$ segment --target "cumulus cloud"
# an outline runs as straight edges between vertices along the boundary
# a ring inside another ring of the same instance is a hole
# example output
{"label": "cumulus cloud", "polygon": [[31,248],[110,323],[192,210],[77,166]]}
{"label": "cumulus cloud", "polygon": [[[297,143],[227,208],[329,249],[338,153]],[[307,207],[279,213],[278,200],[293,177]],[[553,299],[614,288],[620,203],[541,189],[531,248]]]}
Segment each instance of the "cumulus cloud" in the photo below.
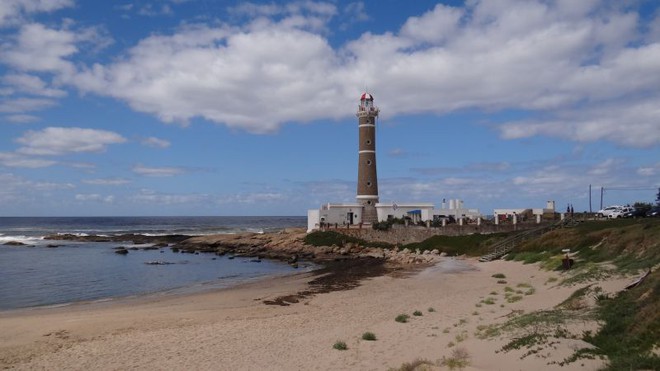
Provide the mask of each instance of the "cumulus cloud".
{"label": "cumulus cloud", "polygon": [[149,137],[142,140],[141,143],[146,146],[158,148],[168,148],[171,144],[169,141],[162,139],[154,137]]}
{"label": "cumulus cloud", "polygon": [[133,167],[132,170],[135,173],[139,175],[153,177],[168,177],[178,175],[185,173],[185,169],[178,167],[147,167],[140,164]]}
{"label": "cumulus cloud", "polygon": [[21,113],[42,110],[53,106],[57,104],[54,100],[43,98],[26,98],[22,97],[22,98],[9,99],[0,101],[0,112],[9,113]]}
{"label": "cumulus cloud", "polygon": [[108,145],[113,144],[123,143],[127,140],[120,135],[111,131],[70,127],[71,128],[59,127],[49,127],[39,131],[29,131],[15,141],[23,145],[17,152],[29,155],[61,155],[69,153],[102,152],[106,150]]}
{"label": "cumulus cloud", "polygon": [[[337,48],[331,47],[322,30],[338,12],[335,5],[328,3],[296,2],[284,5],[244,3],[232,9],[234,15],[254,19],[244,26],[187,26],[170,35],[152,35],[142,40],[117,61],[85,68],[68,81],[84,91],[110,96],[126,101],[133,109],[155,115],[165,122],[185,123],[196,117],[257,133],[272,132],[287,122],[306,122],[320,119],[349,117],[361,84],[367,83],[375,93],[384,117],[414,113],[445,113],[461,109],[501,110],[520,109],[543,114],[544,120],[505,123],[502,127],[502,137],[509,139],[541,135],[557,136],[578,141],[608,140],[628,146],[650,146],[660,142],[659,130],[652,118],[657,116],[660,80],[660,45],[652,40],[640,43],[640,18],[636,13],[617,7],[600,7],[598,2],[503,1],[473,1],[459,8],[440,4],[427,12],[408,19],[399,30],[380,34],[366,33]],[[628,136],[619,135],[625,125]]]}

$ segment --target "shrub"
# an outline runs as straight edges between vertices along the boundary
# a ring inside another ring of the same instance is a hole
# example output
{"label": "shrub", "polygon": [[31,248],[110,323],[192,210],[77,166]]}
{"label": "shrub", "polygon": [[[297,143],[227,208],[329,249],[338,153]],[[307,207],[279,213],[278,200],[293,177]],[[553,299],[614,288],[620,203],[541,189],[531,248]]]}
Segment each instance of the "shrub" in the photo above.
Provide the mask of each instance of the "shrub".
{"label": "shrub", "polygon": [[399,368],[391,368],[387,371],[420,371],[425,369],[427,369],[422,367],[429,367],[434,365],[431,361],[424,359],[416,359],[415,361],[402,364]]}
{"label": "shrub", "polygon": [[435,312],[435,309],[433,307],[429,307],[428,310],[428,312]]}
{"label": "shrub", "polygon": [[343,341],[336,341],[333,346],[334,349],[339,350],[347,350],[348,348],[345,342]]}
{"label": "shrub", "polygon": [[424,314],[421,311],[417,310],[413,312],[413,315],[416,316],[421,316]]}
{"label": "shrub", "polygon": [[507,284],[507,281],[505,280],[498,280],[497,283],[500,284]]}
{"label": "shrub", "polygon": [[470,356],[466,349],[461,347],[462,348],[457,348],[452,351],[452,354],[450,358],[443,357],[441,361],[441,365],[448,367],[450,370],[454,370],[455,368],[462,369],[469,365],[469,360]]}
{"label": "shrub", "polygon": [[405,323],[407,322],[410,317],[406,314],[399,314],[395,319],[396,322]]}
{"label": "shrub", "polygon": [[371,332],[366,332],[362,334],[362,339],[368,341],[373,341],[377,340],[375,334]]}
{"label": "shrub", "polygon": [[503,279],[507,277],[502,273],[497,273],[492,275],[493,278],[498,278]]}

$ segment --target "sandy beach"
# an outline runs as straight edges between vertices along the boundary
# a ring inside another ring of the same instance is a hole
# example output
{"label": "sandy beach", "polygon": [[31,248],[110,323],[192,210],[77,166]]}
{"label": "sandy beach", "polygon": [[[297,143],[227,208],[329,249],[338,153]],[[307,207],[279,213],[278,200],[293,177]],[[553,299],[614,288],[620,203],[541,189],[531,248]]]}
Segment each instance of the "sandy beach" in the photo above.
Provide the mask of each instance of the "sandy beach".
{"label": "sandy beach", "polygon": [[[263,302],[305,290],[313,276],[309,273],[260,281],[233,288],[203,293],[172,296],[157,295],[97,303],[83,303],[60,307],[0,312],[0,367],[14,369],[120,370],[124,369],[295,370],[386,370],[422,358],[437,364],[430,369],[448,369],[437,363],[444,357],[451,357],[454,350],[460,348],[469,353],[469,365],[465,370],[593,370],[603,365],[602,360],[580,360],[563,367],[549,362],[562,360],[584,345],[580,340],[562,339],[533,354],[524,356],[528,349],[500,351],[515,334],[509,333],[481,339],[478,335],[486,326],[505,322],[513,314],[553,308],[586,284],[569,287],[556,285],[562,273],[542,271],[538,266],[505,261],[479,263],[475,260],[446,258],[432,266],[406,275],[386,275],[364,280],[360,286],[352,289],[312,295],[288,306],[267,305]],[[631,280],[619,278],[597,283],[606,291],[619,291]],[[510,303],[505,299],[505,287],[521,287],[526,291],[521,300]],[[579,321],[566,325],[578,333],[595,325]],[[376,335],[377,341],[362,340],[362,334],[368,331]],[[332,349],[337,340],[346,342],[347,350]],[[410,315],[407,323],[394,321],[399,314]],[[491,275],[498,273],[505,274],[506,284]]]}

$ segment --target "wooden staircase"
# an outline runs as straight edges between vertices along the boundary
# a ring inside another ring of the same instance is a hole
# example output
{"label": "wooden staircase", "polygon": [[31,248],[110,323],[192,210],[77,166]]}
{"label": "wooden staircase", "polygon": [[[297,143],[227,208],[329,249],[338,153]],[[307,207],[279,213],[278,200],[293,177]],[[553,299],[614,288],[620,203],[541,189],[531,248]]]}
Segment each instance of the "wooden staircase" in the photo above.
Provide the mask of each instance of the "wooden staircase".
{"label": "wooden staircase", "polygon": [[566,218],[553,224],[552,224],[529,230],[523,231],[491,246],[489,253],[480,257],[479,262],[489,262],[500,258],[511,251],[522,242],[539,236],[555,229],[577,226],[578,222],[572,218]]}

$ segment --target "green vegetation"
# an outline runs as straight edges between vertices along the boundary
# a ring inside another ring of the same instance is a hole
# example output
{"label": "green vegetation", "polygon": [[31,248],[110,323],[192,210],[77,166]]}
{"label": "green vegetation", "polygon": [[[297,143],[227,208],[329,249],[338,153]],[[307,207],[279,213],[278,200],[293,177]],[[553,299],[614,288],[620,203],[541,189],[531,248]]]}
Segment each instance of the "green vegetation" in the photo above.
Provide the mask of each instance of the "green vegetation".
{"label": "green vegetation", "polygon": [[482,234],[476,233],[471,235],[461,236],[446,236],[440,235],[429,238],[421,242],[404,245],[403,248],[407,248],[414,251],[418,249],[421,251],[438,249],[440,251],[452,256],[465,254],[471,256],[479,256],[488,252],[489,246],[509,236],[509,233]]}
{"label": "green vegetation", "polygon": [[493,274],[491,277],[495,278],[499,278],[503,279],[506,278],[505,274],[501,273],[495,273],[497,274]]}
{"label": "green vegetation", "polygon": [[412,362],[408,362],[403,364],[398,368],[391,368],[387,371],[422,371],[427,370],[434,365],[431,361],[424,359],[417,359]]}
{"label": "green vegetation", "polygon": [[375,241],[376,242],[371,242],[355,237],[343,234],[336,231],[315,231],[306,235],[303,240],[305,244],[313,246],[333,246],[344,247],[347,243],[357,244],[364,247],[373,247],[390,249],[394,246],[388,243]]}
{"label": "green vegetation", "polygon": [[488,305],[492,305],[495,304],[495,300],[497,299],[490,297],[487,298],[481,301],[483,303]]}
{"label": "green vegetation", "polygon": [[428,310],[428,312],[435,312],[435,309],[433,307],[429,307]]}
{"label": "green vegetation", "polygon": [[648,218],[646,219],[621,219],[602,221],[586,221],[573,228],[558,229],[547,233],[538,238],[527,241],[519,246],[512,252],[505,259],[532,263],[541,262],[541,266],[549,270],[562,270],[562,260],[565,255],[562,250],[568,247],[574,254],[575,264],[572,269],[578,269],[585,265],[611,261],[620,272],[633,273],[641,269],[648,269],[660,263],[660,251],[657,247],[657,241],[660,241],[660,218]]}
{"label": "green vegetation", "polygon": [[396,322],[404,323],[408,322],[409,317],[410,319],[409,315],[405,314],[399,314],[395,319]]}
{"label": "green vegetation", "polygon": [[439,362],[441,366],[446,366],[451,370],[458,369],[462,369],[468,366],[470,357],[468,351],[464,348],[457,348],[452,351],[451,357],[447,358],[443,357],[440,362]]}
{"label": "green vegetation", "polygon": [[416,316],[421,316],[424,314],[421,311],[417,310],[413,312],[413,315]]}
{"label": "green vegetation", "polygon": [[377,340],[375,334],[371,332],[366,332],[362,334],[362,339],[368,341],[373,341]]}
{"label": "green vegetation", "polygon": [[336,341],[333,346],[333,349],[340,350],[346,350],[348,349],[347,344],[343,341]]}
{"label": "green vegetation", "polygon": [[[660,273],[656,271],[649,275],[643,283],[637,287],[627,291],[622,292],[614,298],[608,298],[601,295],[596,313],[597,318],[605,323],[596,335],[586,334],[583,339],[596,347],[580,350],[568,361],[572,361],[578,358],[602,355],[609,357],[609,370],[648,369],[660,370],[660,357],[654,353],[654,349],[660,342],[660,286]],[[579,296],[576,291],[575,296]]]}

